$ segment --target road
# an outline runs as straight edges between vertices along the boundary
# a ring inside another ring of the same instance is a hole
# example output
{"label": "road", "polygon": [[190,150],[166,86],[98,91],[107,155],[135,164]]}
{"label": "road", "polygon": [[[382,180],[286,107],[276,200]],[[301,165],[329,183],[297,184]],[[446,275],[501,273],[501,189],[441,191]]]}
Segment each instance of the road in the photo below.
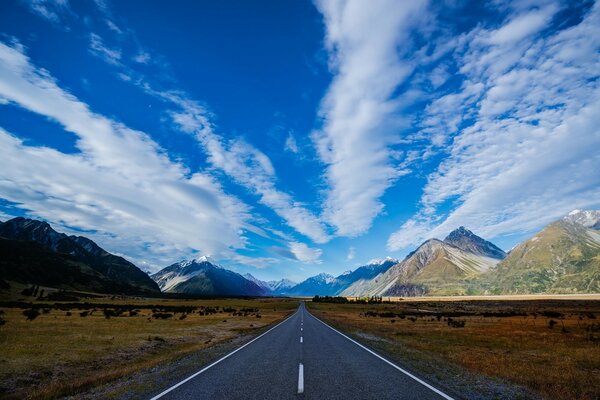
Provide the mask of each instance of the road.
{"label": "road", "polygon": [[338,399],[342,400],[355,399],[452,399],[447,395],[335,330],[309,313],[303,302],[293,315],[252,341],[172,387],[157,395],[151,400],[222,399]]}

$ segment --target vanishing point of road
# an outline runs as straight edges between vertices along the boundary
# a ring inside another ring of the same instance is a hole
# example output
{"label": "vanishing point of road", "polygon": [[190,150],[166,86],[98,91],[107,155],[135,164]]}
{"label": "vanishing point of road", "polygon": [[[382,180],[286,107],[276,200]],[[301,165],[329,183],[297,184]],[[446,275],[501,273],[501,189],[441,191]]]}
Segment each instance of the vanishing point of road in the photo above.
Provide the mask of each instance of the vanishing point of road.
{"label": "vanishing point of road", "polygon": [[275,400],[296,399],[338,399],[342,400],[357,399],[424,399],[452,399],[448,395],[334,329],[310,314],[303,303],[293,315],[238,349],[152,398],[151,400],[242,399],[271,399]]}

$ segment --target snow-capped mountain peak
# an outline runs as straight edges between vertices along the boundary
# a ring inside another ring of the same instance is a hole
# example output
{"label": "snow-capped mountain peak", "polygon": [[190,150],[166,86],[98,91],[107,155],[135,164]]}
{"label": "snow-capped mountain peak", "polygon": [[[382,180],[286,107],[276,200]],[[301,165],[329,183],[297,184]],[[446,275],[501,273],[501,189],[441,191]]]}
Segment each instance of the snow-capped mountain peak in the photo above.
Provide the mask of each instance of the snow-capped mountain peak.
{"label": "snow-capped mountain peak", "polygon": [[580,224],[588,228],[596,229],[600,229],[600,211],[596,210],[581,210],[577,209],[572,211],[566,216],[563,219],[570,222]]}
{"label": "snow-capped mountain peak", "polygon": [[393,258],[389,256],[387,256],[383,259],[373,259],[369,261],[368,261],[366,265],[382,265],[386,263],[391,262],[397,263],[400,261],[397,259]]}

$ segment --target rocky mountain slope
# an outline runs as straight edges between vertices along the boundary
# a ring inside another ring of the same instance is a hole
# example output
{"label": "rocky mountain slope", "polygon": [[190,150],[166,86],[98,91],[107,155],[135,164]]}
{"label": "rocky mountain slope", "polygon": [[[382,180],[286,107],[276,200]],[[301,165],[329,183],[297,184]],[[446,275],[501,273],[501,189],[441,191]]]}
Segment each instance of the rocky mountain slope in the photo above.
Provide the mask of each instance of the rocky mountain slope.
{"label": "rocky mountain slope", "polygon": [[[466,294],[467,290],[466,282],[477,277],[498,263],[500,259],[484,256],[470,251],[466,251],[449,243],[435,239],[430,239],[425,242],[403,260],[369,281],[363,281],[357,282],[343,291],[341,295],[352,296],[368,296],[372,295],[391,296],[446,295],[457,295]],[[458,241],[464,248],[468,248],[481,253],[479,245],[485,241],[462,227],[448,235],[454,241]]]}
{"label": "rocky mountain slope", "polygon": [[560,220],[550,224],[532,237],[515,247],[508,256],[485,276],[482,282],[482,290],[488,293],[497,294],[556,293],[600,293],[600,229],[600,212],[575,210]]}

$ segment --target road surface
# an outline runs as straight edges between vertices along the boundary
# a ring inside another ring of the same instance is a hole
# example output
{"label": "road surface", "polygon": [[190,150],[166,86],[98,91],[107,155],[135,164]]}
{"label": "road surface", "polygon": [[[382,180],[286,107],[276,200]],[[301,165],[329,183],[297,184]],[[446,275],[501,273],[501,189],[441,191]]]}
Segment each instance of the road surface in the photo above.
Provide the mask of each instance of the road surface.
{"label": "road surface", "polygon": [[447,395],[325,324],[311,314],[302,303],[296,313],[260,336],[219,360],[152,398],[152,400],[223,399],[333,399],[347,400],[352,399],[452,399]]}

